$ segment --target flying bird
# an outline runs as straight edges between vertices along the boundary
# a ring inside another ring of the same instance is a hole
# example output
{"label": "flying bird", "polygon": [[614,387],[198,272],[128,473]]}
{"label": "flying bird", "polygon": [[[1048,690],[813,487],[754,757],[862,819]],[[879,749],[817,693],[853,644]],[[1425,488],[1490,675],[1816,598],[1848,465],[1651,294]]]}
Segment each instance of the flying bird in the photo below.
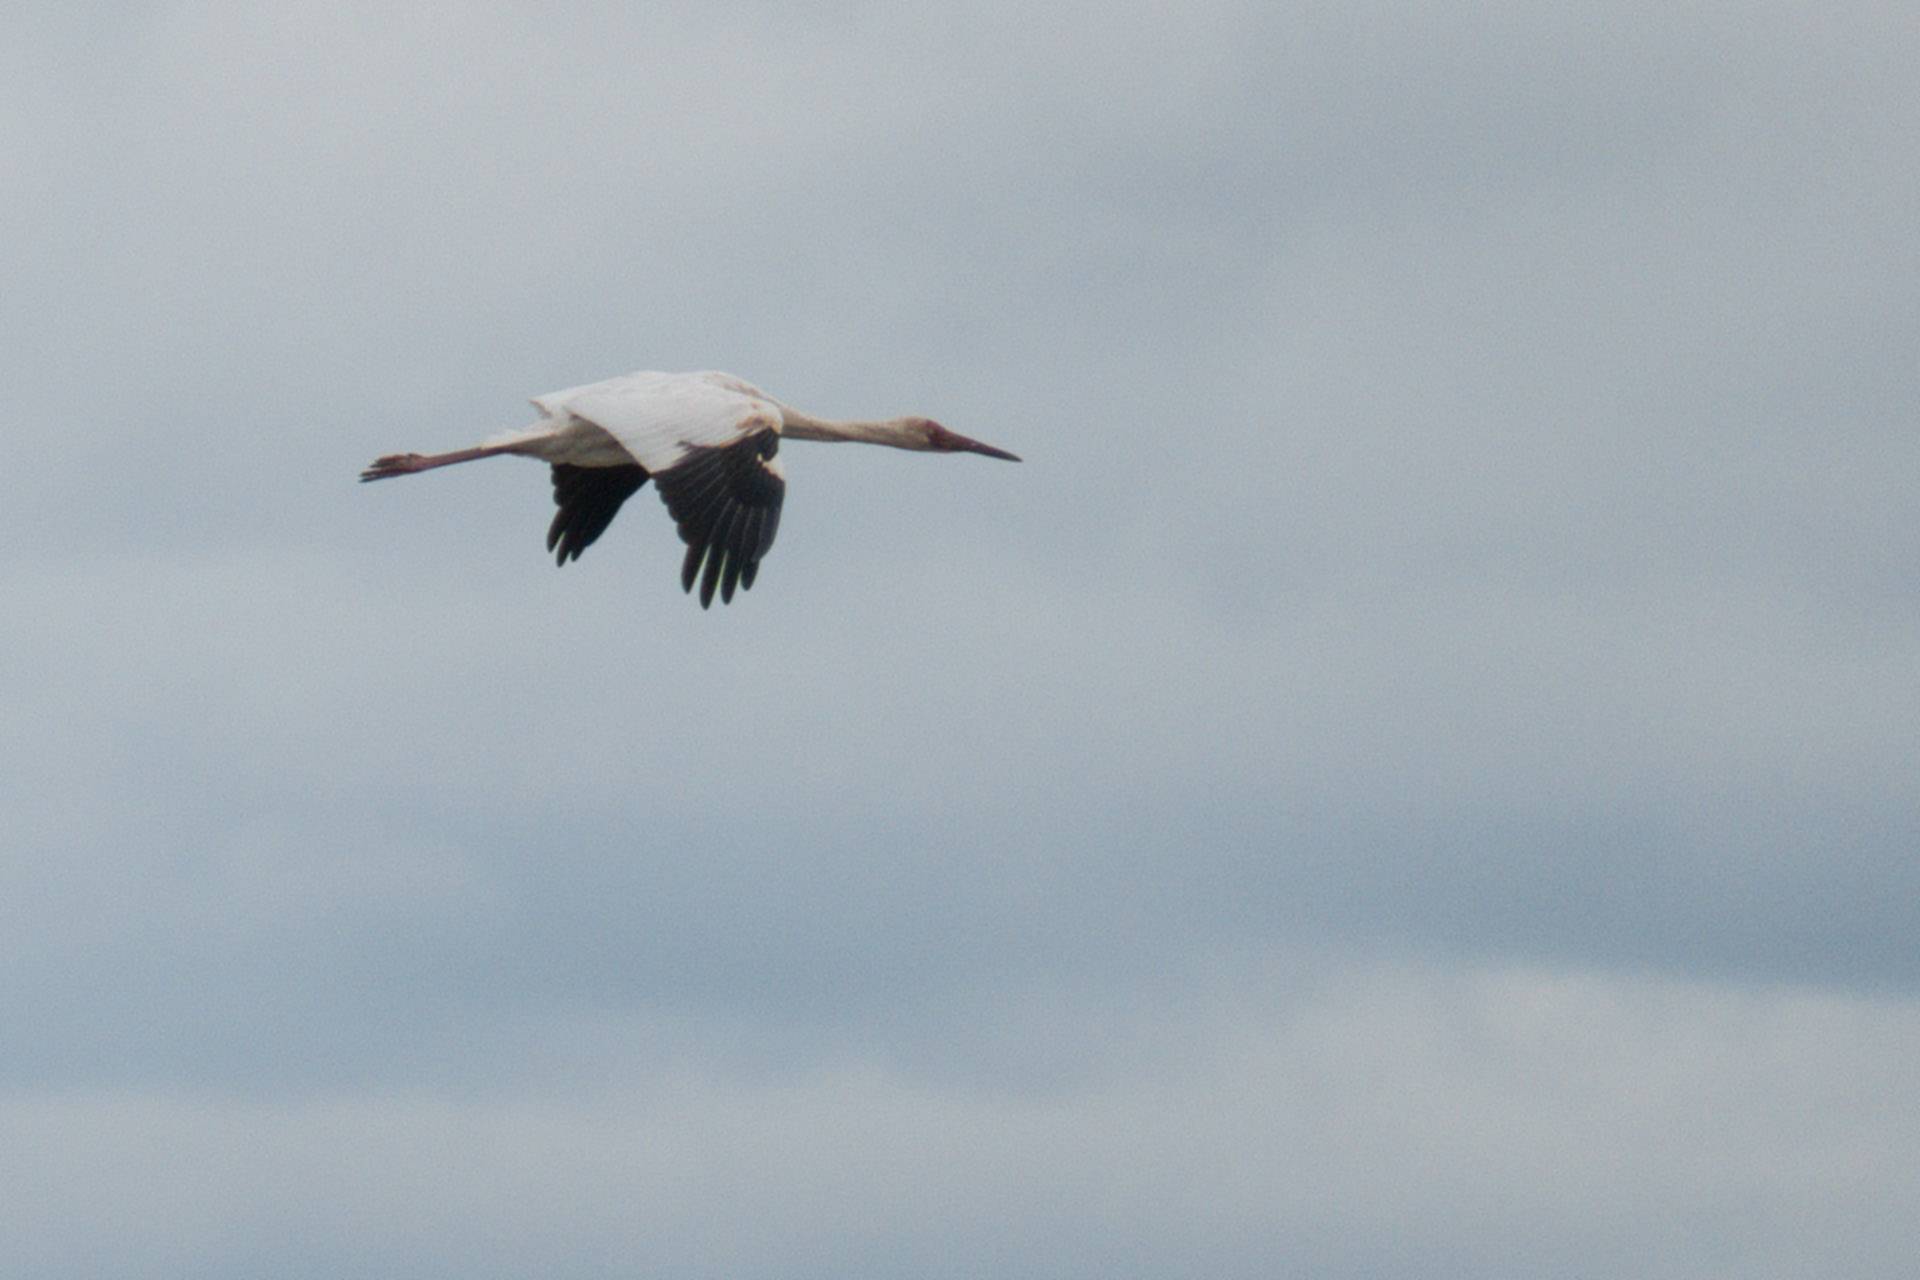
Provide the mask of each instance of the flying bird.
{"label": "flying bird", "polygon": [[547,533],[547,548],[563,566],[599,538],[627,499],[652,478],[687,547],[680,578],[688,593],[699,580],[701,607],[709,608],[717,589],[723,603],[753,584],[761,561],[773,544],[787,484],[777,456],[781,439],[865,442],[921,451],[974,453],[1017,462],[1016,455],[950,431],[931,419],[914,416],[877,420],[828,420],[803,413],[737,377],[717,371],[682,373],[644,371],[533,397],[540,421],[474,447],[441,454],[384,455],[360,474],[364,483],[504,454],[530,457],[550,463],[557,512]]}

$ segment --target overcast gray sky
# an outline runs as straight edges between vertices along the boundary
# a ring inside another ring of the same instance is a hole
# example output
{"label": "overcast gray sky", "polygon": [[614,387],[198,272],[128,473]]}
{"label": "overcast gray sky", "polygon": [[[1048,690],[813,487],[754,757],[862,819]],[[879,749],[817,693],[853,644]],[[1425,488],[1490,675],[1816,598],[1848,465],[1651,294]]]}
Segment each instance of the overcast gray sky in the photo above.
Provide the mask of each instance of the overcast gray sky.
{"label": "overcast gray sky", "polygon": [[[1908,4],[1009,4],[921,6],[27,4],[0,48],[0,319],[9,443],[0,530],[0,1261],[24,1276],[1533,1277],[1893,1276],[1920,1257],[1920,589],[1920,76],[1920,26]],[[677,590],[678,539],[649,491],[565,572],[543,555],[547,476],[512,458],[367,489],[354,476],[376,453],[453,448],[530,419],[525,396],[637,368],[718,367],[835,417],[919,412],[1026,457],[1024,465],[795,444],[782,537],[751,594],[704,614]]]}

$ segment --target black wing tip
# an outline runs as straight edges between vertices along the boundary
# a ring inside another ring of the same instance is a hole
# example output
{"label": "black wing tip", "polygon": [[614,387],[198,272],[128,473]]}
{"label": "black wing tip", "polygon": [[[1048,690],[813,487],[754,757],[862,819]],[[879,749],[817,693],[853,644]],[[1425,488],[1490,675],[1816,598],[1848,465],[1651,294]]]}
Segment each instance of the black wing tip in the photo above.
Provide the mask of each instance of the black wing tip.
{"label": "black wing tip", "polygon": [[736,558],[725,548],[714,543],[690,547],[683,561],[681,579],[683,593],[696,596],[703,610],[711,608],[716,599],[723,605],[732,603],[736,591],[750,590],[758,573],[758,558]]}
{"label": "black wing tip", "polygon": [[765,463],[778,450],[778,434],[770,428],[728,445],[692,448],[682,462],[653,476],[686,548],[680,574],[683,591],[692,594],[697,580],[702,609],[710,609],[716,593],[723,605],[731,603],[736,592],[753,586],[759,560],[771,546],[785,487],[783,479]]}
{"label": "black wing tip", "polygon": [[594,468],[559,462],[552,465],[553,495],[558,508],[546,534],[546,551],[555,554],[559,566],[577,558],[606,531],[626,500],[647,482],[650,473],[636,463]]}
{"label": "black wing tip", "polygon": [[705,567],[701,580],[701,597],[703,609],[709,606],[715,593],[724,565],[725,555],[720,545],[713,545],[708,550]]}

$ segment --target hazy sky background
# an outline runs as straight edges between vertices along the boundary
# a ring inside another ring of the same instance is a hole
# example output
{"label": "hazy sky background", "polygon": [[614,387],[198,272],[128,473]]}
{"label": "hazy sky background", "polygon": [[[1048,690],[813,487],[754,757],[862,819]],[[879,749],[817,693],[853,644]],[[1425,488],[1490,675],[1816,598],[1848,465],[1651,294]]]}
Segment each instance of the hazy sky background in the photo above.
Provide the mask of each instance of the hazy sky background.
{"label": "hazy sky background", "polygon": [[[1879,1277],[1920,1257],[1920,519],[1920,27],[1909,4],[1236,4],[24,6],[0,46],[0,319],[9,443],[0,542],[0,1260],[20,1275],[942,1277]],[[751,594],[704,614],[677,589],[678,539],[649,489],[577,566],[552,567],[545,471],[514,459],[363,489],[354,476],[376,453],[453,448],[531,419],[525,396],[636,368],[715,368],[836,417],[919,412],[1026,457],[1024,465],[795,444],[782,535]]]}

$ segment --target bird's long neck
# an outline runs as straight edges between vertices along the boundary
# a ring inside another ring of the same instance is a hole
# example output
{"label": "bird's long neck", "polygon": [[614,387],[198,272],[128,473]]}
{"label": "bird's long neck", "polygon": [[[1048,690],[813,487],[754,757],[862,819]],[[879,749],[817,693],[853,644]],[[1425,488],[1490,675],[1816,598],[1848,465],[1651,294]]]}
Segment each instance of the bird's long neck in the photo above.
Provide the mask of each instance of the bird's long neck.
{"label": "bird's long neck", "polygon": [[878,420],[836,420],[816,417],[782,404],[782,433],[789,438],[828,442],[849,441],[881,444],[910,449],[924,449],[926,445],[924,433],[914,429],[915,419],[907,417]]}

